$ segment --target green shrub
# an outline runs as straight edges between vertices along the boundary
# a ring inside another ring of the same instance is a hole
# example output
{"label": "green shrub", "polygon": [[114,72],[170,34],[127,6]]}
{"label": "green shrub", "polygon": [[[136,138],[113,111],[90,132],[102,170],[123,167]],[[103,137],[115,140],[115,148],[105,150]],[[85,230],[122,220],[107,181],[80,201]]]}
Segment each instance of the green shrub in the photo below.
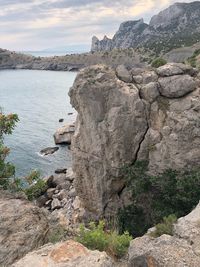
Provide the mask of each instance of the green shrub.
{"label": "green shrub", "polygon": [[124,257],[123,256],[127,253],[130,243],[130,242],[132,239],[128,232],[123,233],[125,234],[120,235],[115,231],[114,231],[109,235],[109,239],[108,237],[109,242],[108,251],[109,251],[111,255],[113,255],[118,258]]}
{"label": "green shrub", "polygon": [[156,59],[152,61],[151,66],[155,68],[157,68],[166,64],[167,62],[165,59],[161,58],[156,58]]}
{"label": "green shrub", "polygon": [[68,233],[66,229],[65,228],[61,226],[57,226],[57,227],[51,230],[48,236],[48,242],[55,244],[55,243],[66,240],[67,238]]}
{"label": "green shrub", "polygon": [[120,234],[127,230],[132,236],[140,236],[145,233],[147,229],[161,222],[163,218],[172,214],[176,215],[178,218],[184,216],[192,210],[199,202],[200,190],[200,168],[190,169],[183,171],[167,170],[161,174],[156,176],[152,176],[147,173],[148,162],[137,162],[132,166],[123,168],[123,172],[127,182],[127,186],[132,192],[133,203],[130,205],[119,211],[118,217]]}
{"label": "green shrub", "polygon": [[187,62],[193,67],[195,67],[193,68],[197,67],[197,61],[196,57],[200,55],[200,49],[196,49],[198,50],[195,50],[192,56],[188,58]]}
{"label": "green shrub", "polygon": [[32,171],[29,175],[24,178],[25,180],[28,184],[28,186],[23,190],[27,196],[29,200],[32,200],[37,198],[43,194],[44,193],[45,193],[48,188],[46,181],[41,178],[40,177],[40,173],[36,171]]}
{"label": "green shrub", "polygon": [[105,225],[104,221],[100,221],[97,225],[93,222],[92,221],[89,225],[89,229],[86,229],[82,224],[80,227],[80,231],[79,236],[76,240],[88,248],[92,250],[106,251],[107,252],[111,254],[111,255],[119,258],[124,256],[127,252],[130,242],[132,238],[127,231],[123,235],[118,235],[116,231],[112,231],[108,232],[104,231]]}
{"label": "green shrub", "polygon": [[80,227],[80,234],[77,240],[85,246],[90,249],[94,250],[96,249],[100,251],[104,251],[107,250],[108,246],[108,237],[106,233],[104,232],[104,228],[105,224],[104,221],[100,221],[98,225],[96,226],[97,225],[93,222],[92,221],[89,225],[89,229],[86,229],[83,224]]}
{"label": "green shrub", "polygon": [[164,234],[171,235],[173,235],[173,226],[175,222],[176,224],[177,218],[176,216],[172,214],[167,217],[165,217],[163,218],[163,222],[160,223],[155,226],[155,231],[151,233],[151,236],[156,237],[158,237]]}

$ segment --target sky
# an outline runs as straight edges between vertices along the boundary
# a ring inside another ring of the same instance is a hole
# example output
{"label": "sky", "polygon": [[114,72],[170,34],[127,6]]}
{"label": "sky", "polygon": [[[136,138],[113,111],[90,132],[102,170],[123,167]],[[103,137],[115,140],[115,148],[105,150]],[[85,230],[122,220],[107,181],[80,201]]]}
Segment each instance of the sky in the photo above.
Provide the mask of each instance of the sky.
{"label": "sky", "polygon": [[79,50],[90,49],[91,39],[94,34],[99,38],[103,38],[105,34],[109,37],[112,37],[119,27],[120,23],[124,21],[144,18],[144,21],[148,23],[151,17],[170,5],[176,2],[191,2],[193,1],[161,0],[75,0],[0,0],[0,47],[16,51],[25,51],[51,49],[61,49],[72,50],[73,47]]}

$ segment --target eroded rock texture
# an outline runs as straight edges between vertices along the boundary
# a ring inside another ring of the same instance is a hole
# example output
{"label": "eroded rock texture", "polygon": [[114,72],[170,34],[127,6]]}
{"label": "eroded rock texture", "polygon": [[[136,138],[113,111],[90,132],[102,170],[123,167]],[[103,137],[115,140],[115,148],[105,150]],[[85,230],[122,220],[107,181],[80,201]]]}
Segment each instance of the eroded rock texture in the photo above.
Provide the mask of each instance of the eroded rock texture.
{"label": "eroded rock texture", "polygon": [[23,258],[11,266],[16,267],[23,267],[27,266],[32,267],[91,267],[112,267],[116,266],[111,259],[105,252],[91,251],[86,248],[82,245],[76,242],[70,240],[62,243],[52,244],[48,244],[44,246],[39,249],[28,254]]}
{"label": "eroded rock texture", "polygon": [[17,259],[23,256],[30,251],[42,245],[46,242],[46,237],[49,229],[48,222],[47,218],[45,213],[36,206],[24,199],[17,195],[13,195],[7,192],[0,190],[0,266],[10,266]]}
{"label": "eroded rock texture", "polygon": [[97,216],[115,214],[116,210],[122,205],[127,197],[125,193],[126,189],[124,181],[120,175],[120,169],[125,164],[132,164],[137,160],[149,160],[149,168],[152,173],[157,173],[169,168],[180,169],[199,165],[200,152],[199,148],[200,144],[200,83],[196,70],[182,64],[170,63],[156,70],[148,69],[135,69],[127,70],[121,66],[116,71],[104,66],[96,66],[80,71],[70,92],[71,102],[79,114],[76,124],[76,129],[73,141],[73,151],[75,179],[75,186],[78,194],[87,210]]}

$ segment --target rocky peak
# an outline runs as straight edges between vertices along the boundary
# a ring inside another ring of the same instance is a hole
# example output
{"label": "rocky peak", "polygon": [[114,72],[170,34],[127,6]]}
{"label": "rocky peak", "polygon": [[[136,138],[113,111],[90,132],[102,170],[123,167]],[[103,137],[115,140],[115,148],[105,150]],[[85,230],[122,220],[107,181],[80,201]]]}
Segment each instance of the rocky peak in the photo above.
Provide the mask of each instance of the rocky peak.
{"label": "rocky peak", "polygon": [[140,47],[144,47],[153,50],[158,54],[162,52],[162,51],[167,52],[174,48],[185,46],[190,46],[196,43],[200,40],[200,1],[189,3],[177,3],[162,11],[157,15],[153,16],[151,20],[149,25],[144,23],[143,19],[135,21],[130,21],[124,22],[120,25],[119,29],[116,33],[112,39],[109,39],[109,45],[105,45],[105,40],[96,40],[96,44],[95,48],[92,44],[92,51],[110,50],[114,48],[118,48],[125,49],[130,47],[135,48]]}
{"label": "rocky peak", "polygon": [[[153,16],[151,20],[149,25],[154,28],[159,30],[168,28],[169,26],[176,27],[180,28],[181,26],[188,27],[190,24],[197,25],[199,24],[200,4],[199,0],[198,2],[186,3],[176,3],[173,5],[162,11],[157,15]],[[178,30],[175,28],[171,30]]]}

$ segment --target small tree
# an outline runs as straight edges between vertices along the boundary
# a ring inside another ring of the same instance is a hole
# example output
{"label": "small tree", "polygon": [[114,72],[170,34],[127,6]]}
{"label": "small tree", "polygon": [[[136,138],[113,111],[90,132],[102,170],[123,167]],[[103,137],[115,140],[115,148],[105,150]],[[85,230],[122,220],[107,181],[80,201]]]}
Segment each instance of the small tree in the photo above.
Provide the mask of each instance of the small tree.
{"label": "small tree", "polygon": [[14,165],[6,161],[7,156],[9,155],[10,149],[4,145],[3,140],[4,142],[4,135],[11,134],[16,124],[19,120],[18,116],[15,114],[10,114],[6,115],[1,112],[0,113],[0,186],[4,188],[2,189],[8,189],[11,183],[11,178],[14,178],[15,173],[15,169]]}

